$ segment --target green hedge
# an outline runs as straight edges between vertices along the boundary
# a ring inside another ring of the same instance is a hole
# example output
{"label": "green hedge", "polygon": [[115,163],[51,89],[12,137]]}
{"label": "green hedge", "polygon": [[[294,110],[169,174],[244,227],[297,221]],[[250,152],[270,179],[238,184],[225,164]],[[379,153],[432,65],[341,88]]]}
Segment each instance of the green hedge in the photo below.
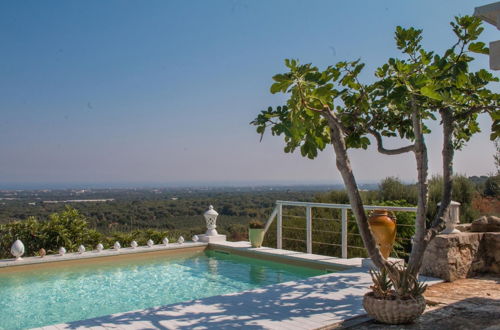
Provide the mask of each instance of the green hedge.
{"label": "green hedge", "polygon": [[33,256],[38,254],[39,249],[44,248],[48,254],[57,253],[60,247],[64,246],[68,252],[76,252],[79,246],[83,245],[88,249],[94,249],[98,243],[102,243],[106,249],[112,247],[115,241],[119,241],[122,246],[128,246],[132,240],[136,240],[139,245],[146,245],[147,240],[151,239],[157,244],[161,242],[164,237],[168,237],[171,242],[177,241],[178,237],[182,234],[187,241],[196,233],[200,233],[199,229],[162,231],[149,229],[145,230],[136,230],[128,233],[116,232],[106,235],[90,228],[86,219],[79,211],[68,206],[64,211],[50,215],[48,221],[38,221],[35,217],[30,217],[24,221],[18,221],[0,225],[0,258],[12,258],[10,251],[11,246],[16,239],[20,239],[23,243],[25,247],[25,252],[24,256]]}

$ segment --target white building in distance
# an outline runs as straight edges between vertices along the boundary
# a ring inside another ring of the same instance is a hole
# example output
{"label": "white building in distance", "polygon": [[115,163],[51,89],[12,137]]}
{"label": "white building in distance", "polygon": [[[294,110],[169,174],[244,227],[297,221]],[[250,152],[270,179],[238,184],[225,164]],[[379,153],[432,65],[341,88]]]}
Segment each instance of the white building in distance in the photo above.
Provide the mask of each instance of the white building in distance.
{"label": "white building in distance", "polygon": [[[500,2],[496,2],[484,6],[476,7],[475,10],[474,15],[482,19],[482,20],[495,26],[500,30]],[[493,70],[500,70],[500,40],[490,42],[489,46],[490,52],[490,68]]]}

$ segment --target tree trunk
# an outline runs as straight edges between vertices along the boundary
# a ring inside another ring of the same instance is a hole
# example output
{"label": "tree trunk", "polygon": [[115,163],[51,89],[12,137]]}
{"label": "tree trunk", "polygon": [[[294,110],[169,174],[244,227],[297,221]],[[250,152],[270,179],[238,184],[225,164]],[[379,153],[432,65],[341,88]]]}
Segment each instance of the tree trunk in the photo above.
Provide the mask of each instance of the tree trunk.
{"label": "tree trunk", "polygon": [[454,156],[453,137],[453,119],[452,112],[448,109],[441,109],[440,113],[443,125],[443,148],[442,152],[443,164],[443,191],[440,206],[438,212],[433,221],[430,228],[426,234],[425,240],[427,244],[433,239],[435,235],[444,229],[445,223],[444,217],[448,212],[452,197],[453,175],[453,160]]}
{"label": "tree trunk", "polygon": [[431,225],[430,229],[426,230],[421,240],[414,245],[410,259],[409,266],[411,268],[412,274],[417,275],[422,264],[424,253],[429,243],[444,227],[444,216],[448,211],[451,202],[453,174],[453,159],[454,155],[453,140],[453,119],[451,111],[448,109],[444,109],[440,111],[443,125],[443,148],[442,152],[443,164],[443,191],[440,206],[436,215]]}
{"label": "tree trunk", "polygon": [[330,118],[328,118],[330,127],[331,139],[334,149],[336,157],[336,164],[338,169],[342,176],[348,195],[354,216],[355,216],[364,245],[368,252],[369,256],[377,267],[382,268],[386,267],[392,269],[390,264],[384,259],[379,250],[369,227],[367,217],[364,209],[363,204],[352,170],[345,142],[345,140],[340,127]]}
{"label": "tree trunk", "polygon": [[408,266],[410,269],[411,274],[415,275],[419,272],[421,261],[426,247],[424,243],[424,239],[426,231],[426,219],[428,196],[428,186],[427,182],[428,170],[428,161],[427,150],[424,137],[421,118],[416,109],[415,109],[412,115],[413,128],[415,135],[415,156],[416,160],[418,181],[417,185],[418,191],[418,198],[415,225],[415,233],[412,250],[409,260]]}

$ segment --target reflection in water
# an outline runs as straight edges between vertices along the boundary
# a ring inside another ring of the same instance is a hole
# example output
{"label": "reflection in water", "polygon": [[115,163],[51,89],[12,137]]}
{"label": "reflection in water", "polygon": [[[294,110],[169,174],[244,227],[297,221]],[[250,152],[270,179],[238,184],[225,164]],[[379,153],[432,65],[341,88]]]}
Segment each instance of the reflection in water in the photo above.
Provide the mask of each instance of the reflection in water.
{"label": "reflection in water", "polygon": [[255,284],[260,284],[265,282],[266,280],[266,271],[264,266],[260,265],[250,265],[250,269],[249,273],[250,279],[250,283]]}
{"label": "reflection in water", "polygon": [[276,274],[276,283],[280,283],[286,281],[285,276],[285,274],[281,271],[277,271]]}
{"label": "reflection in water", "polygon": [[218,261],[214,258],[213,257],[208,259],[208,268],[209,272],[213,275],[217,275],[218,273]]}

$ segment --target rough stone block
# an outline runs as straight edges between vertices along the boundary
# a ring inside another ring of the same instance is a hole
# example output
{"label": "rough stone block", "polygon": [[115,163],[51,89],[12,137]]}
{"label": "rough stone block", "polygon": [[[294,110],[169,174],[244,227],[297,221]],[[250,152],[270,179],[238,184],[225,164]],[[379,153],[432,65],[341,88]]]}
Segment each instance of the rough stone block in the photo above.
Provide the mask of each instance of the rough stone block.
{"label": "rough stone block", "polygon": [[463,233],[448,235],[437,235],[429,245],[425,253],[421,273],[423,275],[431,276],[441,278],[447,281],[453,281],[457,279],[470,277],[477,274],[487,272],[500,274],[500,232],[461,232]]}
{"label": "rough stone block", "polygon": [[471,230],[471,224],[469,223],[465,223],[467,224],[458,224],[454,227],[457,229],[461,232],[470,232]]}
{"label": "rough stone block", "polygon": [[484,249],[481,243],[484,233],[466,233],[443,235],[439,235],[434,238],[429,245],[425,253],[423,263],[421,270],[422,275],[437,277],[441,278],[447,281],[453,281],[460,278],[465,278],[483,270],[485,265],[484,254]]}
{"label": "rough stone block", "polygon": [[484,233],[483,243],[486,248],[485,259],[485,271],[488,272],[500,274],[500,233]]}
{"label": "rough stone block", "polygon": [[471,231],[474,232],[500,232],[500,218],[495,216],[483,216],[473,221],[471,225]]}

